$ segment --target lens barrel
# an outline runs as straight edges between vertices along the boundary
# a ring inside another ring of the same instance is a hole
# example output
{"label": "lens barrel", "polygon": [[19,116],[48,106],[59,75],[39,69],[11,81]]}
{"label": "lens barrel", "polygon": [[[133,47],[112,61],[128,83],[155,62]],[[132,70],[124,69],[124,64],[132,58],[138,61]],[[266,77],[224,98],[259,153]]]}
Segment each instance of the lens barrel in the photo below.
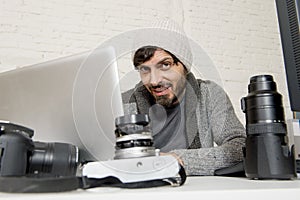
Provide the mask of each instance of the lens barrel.
{"label": "lens barrel", "polygon": [[246,119],[249,124],[275,122],[284,122],[284,111],[282,103],[282,96],[277,91],[276,83],[273,80],[272,76],[268,75],[262,75],[260,76],[255,76],[250,79],[250,83],[248,87],[248,96],[242,100],[242,109],[246,115]]}
{"label": "lens barrel", "polygon": [[76,174],[78,163],[78,148],[70,144],[62,143],[50,143],[34,142],[35,147],[29,159],[29,165],[28,174],[40,174],[57,177],[62,176],[73,176]]}
{"label": "lens barrel", "polygon": [[292,151],[289,150],[287,132],[284,114],[284,109],[282,103],[282,96],[277,91],[277,87],[271,75],[258,75],[250,78],[250,82],[248,86],[248,96],[241,98],[241,106],[242,110],[245,114],[246,122],[246,130],[247,136],[246,141],[246,145],[244,149],[244,163],[246,176],[250,178],[261,179],[290,179],[296,177],[295,166],[295,159]]}
{"label": "lens barrel", "polygon": [[148,115],[144,114],[135,114],[131,115],[126,115],[116,118],[115,123],[116,128],[115,133],[116,136],[115,155],[114,159],[134,158],[138,157],[151,156],[155,156],[155,149],[153,145],[153,138],[151,132],[150,125],[149,127],[150,120]]}

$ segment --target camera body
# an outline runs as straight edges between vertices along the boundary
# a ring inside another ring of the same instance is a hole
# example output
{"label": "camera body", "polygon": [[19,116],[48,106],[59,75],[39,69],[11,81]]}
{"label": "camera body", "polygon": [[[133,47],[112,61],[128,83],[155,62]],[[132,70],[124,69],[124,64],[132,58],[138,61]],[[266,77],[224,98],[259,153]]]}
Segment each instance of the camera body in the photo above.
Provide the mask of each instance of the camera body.
{"label": "camera body", "polygon": [[49,177],[72,176],[76,175],[78,162],[78,148],[70,144],[62,143],[52,143],[34,142],[32,139],[34,132],[32,129],[5,121],[0,121],[0,176],[45,176]]}
{"label": "camera body", "polygon": [[141,187],[147,187],[146,183],[159,180],[168,184],[172,186],[178,186],[182,185],[185,181],[185,177],[180,173],[181,169],[176,158],[170,155],[168,156],[153,156],[139,157],[123,159],[116,159],[104,161],[90,162],[84,165],[82,171],[82,176],[91,179],[100,179],[104,180],[108,177],[108,181],[111,180],[111,177],[120,181],[125,185],[136,184],[135,187],[139,187],[137,183],[143,184],[144,183],[146,184]]}
{"label": "camera body", "polygon": [[245,114],[246,118],[246,132],[247,136],[246,141],[246,145],[244,149],[244,164],[246,176],[255,179],[291,179],[296,177],[295,165],[294,148],[290,149],[288,143],[287,130],[284,115],[284,111],[282,103],[282,96],[277,91],[277,87],[271,75],[258,75],[250,78],[250,83],[248,86],[248,96],[241,98],[241,104],[242,110]]}

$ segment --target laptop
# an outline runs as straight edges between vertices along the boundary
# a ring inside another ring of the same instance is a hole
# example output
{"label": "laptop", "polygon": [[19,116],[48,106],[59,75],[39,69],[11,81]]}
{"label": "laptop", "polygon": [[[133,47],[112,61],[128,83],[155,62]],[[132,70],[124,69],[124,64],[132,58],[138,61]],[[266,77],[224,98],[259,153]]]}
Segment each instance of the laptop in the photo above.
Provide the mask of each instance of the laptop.
{"label": "laptop", "polygon": [[31,66],[29,66],[6,72],[0,73],[0,120],[5,120],[33,129],[34,131],[33,141],[48,142],[60,142],[69,143],[78,146],[80,150],[80,161],[91,160],[105,160],[112,159],[114,155],[115,137],[114,132],[115,126],[114,122],[116,117],[123,115],[123,111],[116,58],[114,49],[111,47],[103,47],[103,48],[78,54]]}

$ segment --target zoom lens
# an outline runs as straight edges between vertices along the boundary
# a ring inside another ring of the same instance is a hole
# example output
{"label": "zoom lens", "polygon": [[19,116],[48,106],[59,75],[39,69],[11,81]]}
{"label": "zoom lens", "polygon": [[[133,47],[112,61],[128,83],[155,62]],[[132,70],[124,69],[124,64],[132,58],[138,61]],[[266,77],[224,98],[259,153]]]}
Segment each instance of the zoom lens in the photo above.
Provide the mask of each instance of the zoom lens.
{"label": "zoom lens", "polygon": [[29,172],[27,173],[34,174],[46,174],[50,176],[73,176],[76,174],[78,163],[78,148],[70,144],[62,143],[50,143],[34,142],[34,149],[29,159]]}
{"label": "zoom lens", "polygon": [[270,75],[258,75],[250,78],[250,82],[248,86],[248,96],[241,99],[241,106],[246,118],[246,131],[247,135],[246,142],[246,146],[244,150],[246,176],[250,178],[263,179],[288,179],[296,177],[295,170],[294,157],[292,153],[289,149],[288,142],[287,133],[282,102],[282,96],[277,91],[276,83],[273,81],[273,77]]}
{"label": "zoom lens", "polygon": [[242,103],[242,109],[244,113],[245,111],[247,124],[266,123],[279,123],[284,122],[284,111],[282,103],[282,96],[277,91],[276,83],[273,81],[273,77],[269,75],[262,75],[260,76],[255,76],[250,79],[250,83],[248,86],[248,92],[249,92],[247,97],[243,98]]}
{"label": "zoom lens", "polygon": [[115,155],[114,159],[133,158],[138,157],[151,156],[155,156],[155,149],[153,146],[153,140],[150,127],[149,125],[150,121],[148,115],[140,114],[135,114],[133,115],[127,115],[116,118],[115,123],[116,127],[115,134],[116,136]]}

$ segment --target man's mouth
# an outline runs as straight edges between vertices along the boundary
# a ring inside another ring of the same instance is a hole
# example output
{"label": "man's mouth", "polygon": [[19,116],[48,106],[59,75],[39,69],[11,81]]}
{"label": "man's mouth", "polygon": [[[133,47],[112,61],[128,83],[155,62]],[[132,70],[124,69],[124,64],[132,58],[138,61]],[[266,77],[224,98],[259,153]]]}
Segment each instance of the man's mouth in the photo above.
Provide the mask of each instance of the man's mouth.
{"label": "man's mouth", "polygon": [[150,87],[149,88],[152,93],[153,96],[160,97],[167,95],[171,93],[172,93],[172,84],[168,82],[160,82],[159,84],[155,85],[150,85]]}
{"label": "man's mouth", "polygon": [[163,96],[169,94],[171,90],[170,91],[170,87],[159,87],[155,88],[151,88],[153,89],[151,90],[154,96]]}

